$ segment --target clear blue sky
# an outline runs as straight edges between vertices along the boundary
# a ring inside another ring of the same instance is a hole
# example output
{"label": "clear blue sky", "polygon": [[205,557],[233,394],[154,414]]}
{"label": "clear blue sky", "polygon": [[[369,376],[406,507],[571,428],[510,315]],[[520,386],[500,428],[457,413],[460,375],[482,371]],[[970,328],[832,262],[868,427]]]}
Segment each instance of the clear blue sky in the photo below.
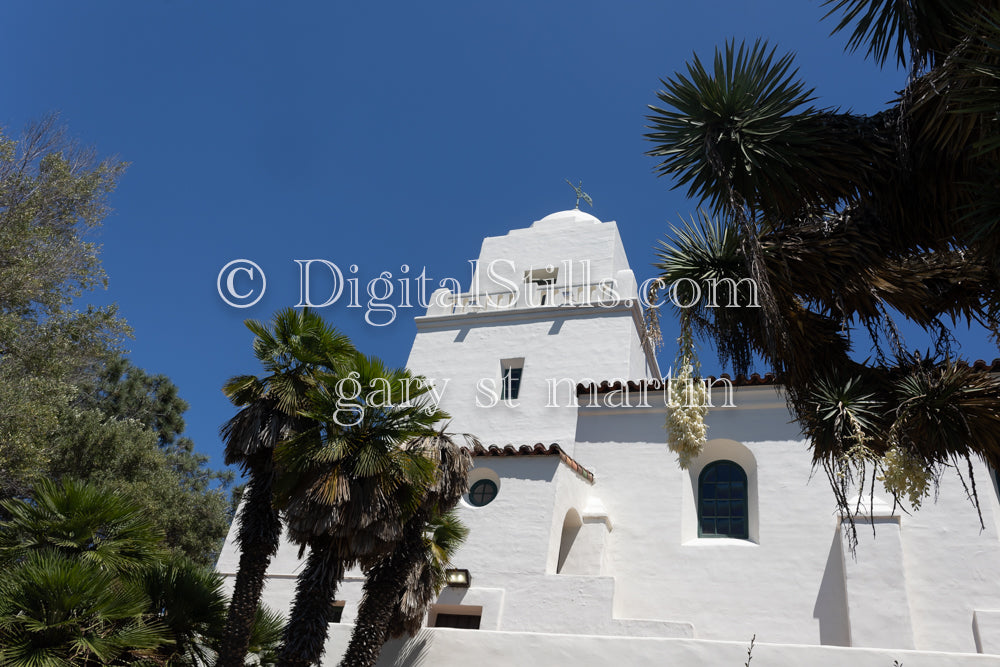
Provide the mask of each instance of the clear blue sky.
{"label": "clear blue sky", "polygon": [[[660,81],[682,67],[694,51],[706,57],[725,40],[766,38],[780,50],[795,52],[801,78],[816,89],[818,104],[875,113],[890,101],[905,77],[843,52],[843,36],[828,37],[833,24],[818,1],[727,0],[705,3],[659,1],[441,2],[421,3],[114,1],[20,1],[1,9],[0,124],[13,131],[51,111],[59,111],[74,137],[132,163],[111,201],[115,209],[98,237],[111,287],[90,301],[117,302],[136,333],[129,345],[135,364],[170,376],[189,403],[188,436],[221,467],[217,428],[233,411],[218,388],[232,374],[257,372],[243,318],[264,318],[298,300],[296,259],[323,258],[345,267],[357,263],[362,282],[404,264],[435,278],[454,277],[468,284],[468,260],[476,258],[482,238],[522,227],[575,201],[563,178],[582,179],[601,220],[617,220],[638,279],[652,277],[653,246],[679,214],[690,215],[696,205],[653,174],[654,159],[645,157],[644,116]],[[365,324],[361,311],[345,309],[343,299],[324,313],[365,351],[403,365],[414,335],[413,310],[401,311],[394,325],[378,329]],[[216,291],[215,279],[223,264],[238,257],[255,260],[268,273],[268,293],[255,307],[240,311],[224,305]],[[963,357],[997,356],[982,334],[960,334]],[[707,371],[720,371],[711,349],[702,353]],[[667,348],[660,360],[665,369],[674,353]]]}

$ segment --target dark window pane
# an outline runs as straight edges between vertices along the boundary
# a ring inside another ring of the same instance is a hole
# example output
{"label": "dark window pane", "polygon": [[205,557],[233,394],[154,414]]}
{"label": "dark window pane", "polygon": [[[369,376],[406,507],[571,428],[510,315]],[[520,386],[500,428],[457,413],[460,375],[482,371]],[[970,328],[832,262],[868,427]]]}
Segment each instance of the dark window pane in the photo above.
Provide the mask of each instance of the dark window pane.
{"label": "dark window pane", "polygon": [[518,398],[519,393],[519,388],[522,376],[523,368],[519,367],[505,367],[503,370],[501,393],[501,399],[505,400]]}
{"label": "dark window pane", "polygon": [[717,461],[706,466],[699,478],[698,499],[699,531],[701,535],[710,536],[733,537],[743,539],[747,537],[748,516],[746,474],[740,466],[730,461]]}
{"label": "dark window pane", "polygon": [[341,623],[342,615],[343,615],[344,605],[340,604],[333,604],[331,608],[331,617],[330,622],[335,623]]}
{"label": "dark window pane", "polygon": [[473,506],[480,507],[485,505],[492,501],[497,496],[498,490],[496,485],[492,480],[482,479],[474,483],[471,487],[469,493],[469,501]]}
{"label": "dark window pane", "polygon": [[463,614],[454,614],[438,613],[435,622],[435,627],[445,627],[467,629],[479,629],[481,619],[481,615]]}

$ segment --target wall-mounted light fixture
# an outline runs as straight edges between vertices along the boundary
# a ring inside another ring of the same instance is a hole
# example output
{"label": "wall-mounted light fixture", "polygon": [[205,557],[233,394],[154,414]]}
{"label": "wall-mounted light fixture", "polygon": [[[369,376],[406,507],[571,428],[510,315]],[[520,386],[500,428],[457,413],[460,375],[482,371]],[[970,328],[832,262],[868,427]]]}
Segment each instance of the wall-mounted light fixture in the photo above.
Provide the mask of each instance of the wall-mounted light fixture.
{"label": "wall-mounted light fixture", "polygon": [[448,586],[457,587],[470,587],[471,577],[469,569],[456,569],[450,568],[446,570],[446,582]]}

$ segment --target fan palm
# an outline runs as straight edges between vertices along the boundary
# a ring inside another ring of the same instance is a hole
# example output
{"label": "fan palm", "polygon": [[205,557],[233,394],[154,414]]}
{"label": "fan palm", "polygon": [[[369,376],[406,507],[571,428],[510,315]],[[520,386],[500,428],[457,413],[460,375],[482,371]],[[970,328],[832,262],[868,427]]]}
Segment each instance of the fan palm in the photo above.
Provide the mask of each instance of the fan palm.
{"label": "fan palm", "polygon": [[[2,508],[10,518],[0,524],[0,595],[7,603],[0,608],[0,648],[0,665],[90,665],[148,661],[152,664],[208,665],[221,638],[227,607],[221,576],[184,557],[170,556],[163,546],[163,536],[140,506],[114,491],[70,479],[60,482],[42,481],[30,500],[7,500]],[[261,658],[275,647],[282,622],[269,611],[258,610],[251,650]]]}
{"label": "fan palm", "polygon": [[[165,561],[148,570],[139,583],[150,601],[151,618],[155,618],[168,632],[171,642],[157,652],[157,658],[171,665],[197,667],[216,663],[218,647],[223,638],[227,615],[228,601],[223,591],[223,581],[221,575],[185,558],[176,557]],[[263,607],[258,607],[248,643],[248,653],[253,656],[253,664],[265,662],[278,646],[283,621],[279,615]]]}
{"label": "fan palm", "polygon": [[4,501],[3,510],[9,519],[0,523],[0,564],[4,565],[0,579],[0,665],[103,665],[156,657],[171,643],[168,630],[150,611],[149,601],[138,582],[166,556],[161,533],[140,506],[116,492],[68,479],[58,482],[46,480],[39,483],[31,500],[16,499]]}
{"label": "fan palm", "polygon": [[[368,570],[364,593],[354,631],[346,653],[341,663],[342,667],[376,664],[383,645],[387,639],[414,635],[420,630],[428,607],[446,585],[446,570],[455,552],[468,535],[468,528],[463,525],[454,510],[442,514],[434,513],[422,524],[412,519],[407,523],[406,534],[395,550]],[[419,532],[419,542],[414,536]]]}
{"label": "fan palm", "polygon": [[432,480],[437,463],[422,449],[402,446],[414,439],[434,434],[433,425],[446,416],[431,404],[428,384],[404,370],[387,368],[376,359],[356,355],[351,373],[339,379],[331,377],[310,393],[310,411],[305,414],[319,425],[277,446],[276,461],[289,472],[280,493],[291,539],[310,552],[299,578],[279,664],[283,666],[314,665],[321,657],[331,618],[333,597],[346,569],[363,560],[386,554],[402,537],[405,518],[414,513]]}
{"label": "fan palm", "polygon": [[92,561],[72,557],[56,549],[32,550],[0,579],[0,664],[16,667],[54,667],[112,665],[153,658],[170,639],[162,624],[146,619],[148,600],[140,589]]}
{"label": "fan palm", "polygon": [[[932,470],[975,454],[1000,467],[1000,381],[951,359],[949,321],[978,322],[1000,337],[1000,227],[997,222],[1000,209],[1000,129],[995,119],[1000,103],[1000,3],[944,0],[830,0],[831,13],[842,15],[836,30],[851,29],[849,48],[863,47],[880,65],[892,56],[911,67],[910,82],[891,109],[869,116],[811,107],[812,92],[797,80],[790,56],[779,57],[765,44],[724,46],[709,66],[696,57],[686,70],[666,80],[650,116],[650,155],[662,158],[657,169],[709,205],[713,215],[674,231],[674,240],[660,247],[658,265],[665,283],[687,278],[706,291],[712,278],[753,279],[759,294],[761,308],[712,308],[696,303],[687,316],[718,343],[721,356],[745,374],[755,353],[769,362],[785,385],[791,406],[811,439],[815,460],[826,468],[836,488],[853,462],[850,452],[869,452],[877,459],[894,449]],[[903,347],[892,314],[896,313],[930,333],[936,350],[919,359]],[[861,326],[875,343],[874,357],[861,364],[850,357],[852,329]]]}
{"label": "fan palm", "polygon": [[427,523],[424,535],[423,558],[408,571],[405,589],[389,621],[389,637],[413,636],[419,631],[430,603],[439,595],[446,583],[446,571],[458,549],[468,536],[469,530],[460,520],[454,510],[441,514],[434,514]]}
{"label": "fan palm", "polygon": [[406,444],[409,449],[425,452],[438,463],[434,481],[428,488],[416,512],[406,520],[401,539],[389,554],[367,563],[367,577],[354,631],[341,667],[370,667],[376,663],[383,645],[389,637],[405,633],[414,634],[420,626],[427,605],[437,595],[444,583],[444,568],[468,531],[451,511],[466,490],[471,457],[460,449],[447,434],[440,432]]}
{"label": "fan palm", "polygon": [[158,562],[166,553],[162,545],[163,533],[140,506],[119,493],[72,479],[59,481],[43,480],[37,484],[31,500],[15,499],[4,501],[1,506],[9,519],[0,523],[0,564],[10,566],[24,559],[29,553],[39,550],[57,550],[70,559],[89,562],[103,570],[118,574],[135,575]]}
{"label": "fan palm", "polygon": [[235,667],[243,665],[262,591],[267,567],[280,545],[281,521],[273,502],[273,487],[276,473],[273,456],[277,444],[312,426],[312,422],[301,415],[307,406],[307,395],[324,373],[336,373],[354,351],[348,338],[331,327],[319,316],[308,310],[285,309],[275,314],[270,326],[250,319],[244,324],[255,334],[254,353],[266,372],[264,376],[245,375],[232,377],[222,390],[241,410],[221,428],[227,464],[238,464],[249,478],[237,520],[239,524],[237,538],[241,554],[223,641],[220,647],[219,667]]}

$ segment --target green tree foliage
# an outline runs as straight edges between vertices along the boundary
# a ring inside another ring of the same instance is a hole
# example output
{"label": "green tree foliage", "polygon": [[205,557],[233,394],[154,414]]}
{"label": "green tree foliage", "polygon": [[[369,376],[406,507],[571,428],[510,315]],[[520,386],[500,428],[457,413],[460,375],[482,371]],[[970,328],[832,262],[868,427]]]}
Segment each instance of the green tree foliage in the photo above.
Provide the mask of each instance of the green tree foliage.
{"label": "green tree foliage", "polygon": [[222,488],[213,482],[228,482],[229,477],[207,469],[204,458],[192,452],[189,446],[163,445],[161,436],[137,419],[109,417],[99,407],[67,410],[61,421],[62,432],[50,444],[47,474],[56,477],[71,477],[123,492],[141,504],[164,531],[167,544],[175,551],[206,565],[213,563],[228,529],[228,500]]}
{"label": "green tree foliage", "polygon": [[[220,575],[182,556],[169,555],[162,533],[147,510],[124,493],[106,490],[91,484],[67,479],[59,483],[47,480],[38,484],[33,498],[4,501],[3,508],[10,518],[0,524],[0,662],[13,667],[137,664],[191,666],[211,664],[215,659],[228,609]],[[281,619],[272,612],[258,609],[250,641],[251,660],[272,660],[281,630]]]}
{"label": "green tree foliage", "polygon": [[[987,371],[961,364],[951,347],[956,322],[977,322],[1000,341],[1000,132],[996,116],[1000,101],[1000,3],[965,0],[829,0],[830,14],[841,16],[835,31],[849,30],[848,47],[863,48],[881,66],[891,57],[911,70],[906,86],[889,109],[870,116],[812,107],[813,91],[797,80],[791,56],[780,56],[764,43],[718,48],[712,62],[696,59],[666,81],[650,117],[650,154],[662,160],[656,168],[710,206],[715,217],[683,225],[659,251],[663,282],[677,285],[681,304],[696,300],[695,283],[705,294],[713,280],[755,281],[761,308],[710,308],[704,298],[685,315],[715,340],[722,358],[743,373],[758,354],[778,373],[798,420],[810,437],[815,461],[826,469],[843,510],[856,483],[883,476],[894,495],[919,499],[944,468],[953,466],[971,473],[970,455],[1000,468],[1000,382]],[[928,333],[935,349],[922,353],[906,348],[895,322],[901,317]],[[854,360],[852,346],[867,333],[874,349],[853,351],[865,361]]]}
{"label": "green tree foliage", "polygon": [[66,434],[54,446],[50,468],[53,474],[74,476],[126,490],[158,517],[171,547],[203,564],[213,563],[229,526],[229,502],[223,490],[232,480],[232,474],[209,470],[207,457],[194,452],[192,440],[180,436],[185,427],[183,416],[188,404],[179,397],[177,388],[165,375],[150,375],[122,357],[112,357],[83,389],[74,404],[75,409],[65,418]]}
{"label": "green tree foliage", "polygon": [[432,404],[428,384],[405,369],[389,369],[379,360],[356,353],[345,377],[330,376],[310,393],[309,408],[304,414],[318,425],[278,445],[274,458],[284,472],[278,477],[276,498],[286,517],[289,538],[309,553],[299,578],[279,661],[281,667],[305,667],[318,662],[323,654],[334,595],[347,569],[361,560],[375,558],[392,550],[403,537],[405,520],[417,510],[428,487],[433,483],[437,463],[421,448],[404,446],[412,440],[437,434],[434,425],[448,416]]}
{"label": "green tree foliage", "polygon": [[8,501],[4,506],[10,519],[0,523],[0,565],[11,566],[20,562],[32,551],[55,550],[72,559],[93,563],[103,570],[134,575],[157,563],[166,553],[161,547],[163,533],[139,505],[120,493],[109,493],[91,485],[67,479],[61,483],[45,480],[38,484],[31,501]]}
{"label": "green tree foliage", "polygon": [[112,571],[102,569],[94,563],[71,558],[61,552],[32,552],[0,581],[0,661],[12,667],[59,667],[125,664],[153,656],[168,640],[164,626],[144,617],[148,602],[142,591],[122,580]]}
{"label": "green tree foliage", "polygon": [[182,437],[186,404],[169,378],[149,375],[121,356],[120,347],[128,329],[112,307],[74,310],[74,299],[107,282],[98,257],[98,247],[89,239],[109,210],[107,201],[126,165],[114,159],[97,160],[93,151],[71,142],[55,117],[49,117],[13,138],[0,132],[0,498],[26,496],[40,479],[70,475],[127,491],[160,521],[170,547],[203,563],[212,562],[228,527],[227,503],[220,488],[228,484],[232,476],[209,470],[206,457],[194,453],[192,441]]}
{"label": "green tree foliage", "polygon": [[0,497],[25,492],[46,468],[50,435],[58,430],[61,416],[76,395],[76,384],[97,368],[109,349],[116,348],[127,329],[112,308],[72,310],[71,300],[106,280],[94,245],[85,236],[99,226],[108,209],[106,200],[126,165],[113,159],[97,160],[93,152],[71,142],[52,116],[27,128],[20,138],[11,138],[0,131]]}

